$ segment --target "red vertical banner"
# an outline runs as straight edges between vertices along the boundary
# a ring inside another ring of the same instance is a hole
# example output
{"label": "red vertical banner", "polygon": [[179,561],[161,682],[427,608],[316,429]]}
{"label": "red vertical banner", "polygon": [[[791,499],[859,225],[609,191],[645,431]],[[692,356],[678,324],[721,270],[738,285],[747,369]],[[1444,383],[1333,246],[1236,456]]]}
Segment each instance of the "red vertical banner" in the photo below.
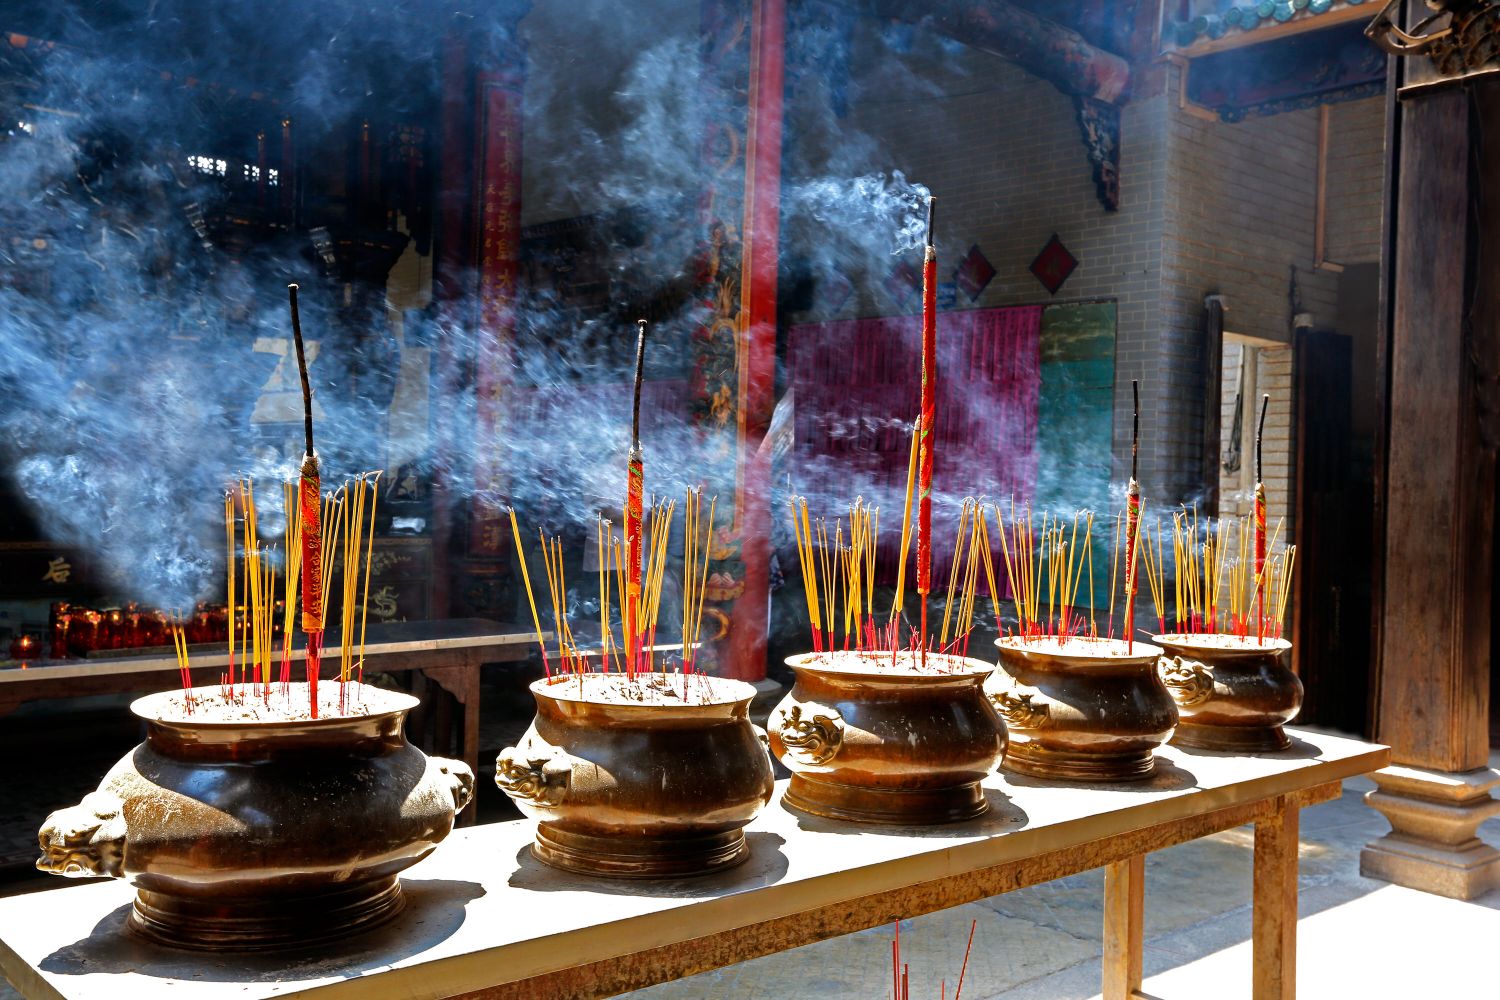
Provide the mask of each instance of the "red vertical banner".
{"label": "red vertical banner", "polygon": [[502,471],[502,400],[510,366],[510,354],[515,322],[515,301],[520,259],[521,79],[517,73],[483,73],[478,76],[478,144],[481,162],[478,183],[478,275],[479,309],[475,356],[475,492],[470,519],[469,554],[479,556],[502,556],[508,529],[500,499],[504,487]]}

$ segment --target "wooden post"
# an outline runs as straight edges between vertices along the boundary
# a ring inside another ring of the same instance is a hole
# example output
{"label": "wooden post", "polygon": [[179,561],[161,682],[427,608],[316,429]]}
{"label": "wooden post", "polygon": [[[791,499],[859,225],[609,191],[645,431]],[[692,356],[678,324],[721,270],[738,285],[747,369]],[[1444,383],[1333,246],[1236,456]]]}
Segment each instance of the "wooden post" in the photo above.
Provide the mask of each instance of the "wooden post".
{"label": "wooden post", "polygon": [[1133,1000],[1141,989],[1143,974],[1143,933],[1144,855],[1136,855],[1126,860],[1109,864],[1105,867],[1102,1000]]}
{"label": "wooden post", "polygon": [[1273,817],[1255,824],[1252,941],[1253,963],[1252,997],[1256,1000],[1296,1000],[1296,935],[1298,899],[1298,854],[1300,809],[1295,801],[1283,796]]}
{"label": "wooden post", "polygon": [[1500,152],[1475,138],[1500,127],[1497,81],[1475,82],[1470,89],[1402,86],[1408,67],[1420,79],[1431,67],[1397,60],[1393,176],[1394,195],[1384,359],[1386,404],[1381,491],[1384,519],[1378,592],[1376,738],[1391,745],[1395,767],[1375,776],[1379,789],[1366,797],[1392,823],[1392,833],[1370,844],[1360,856],[1363,874],[1463,899],[1481,894],[1500,881],[1500,853],[1473,836],[1479,822],[1500,808],[1491,795],[1500,774],[1487,768],[1496,427],[1492,386],[1500,325],[1487,272],[1500,252]]}

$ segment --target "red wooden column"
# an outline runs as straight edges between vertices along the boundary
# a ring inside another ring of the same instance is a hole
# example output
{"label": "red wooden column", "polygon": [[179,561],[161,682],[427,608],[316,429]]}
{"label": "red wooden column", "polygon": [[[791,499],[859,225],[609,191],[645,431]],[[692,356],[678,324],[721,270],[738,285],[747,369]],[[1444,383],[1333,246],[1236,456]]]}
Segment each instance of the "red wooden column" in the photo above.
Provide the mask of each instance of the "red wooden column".
{"label": "red wooden column", "polygon": [[[456,15],[444,46],[440,132],[441,170],[437,209],[437,264],[434,283],[443,333],[439,346],[438,400],[445,407],[472,374],[476,402],[470,441],[448,439],[462,423],[461,414],[449,411],[434,414],[439,438],[434,503],[434,614],[494,614],[510,540],[500,501],[505,487],[500,462],[501,406],[510,368],[520,250],[521,158],[524,55],[519,40],[519,21],[530,5],[510,3],[502,12]],[[470,468],[456,458],[464,454],[475,456]],[[464,520],[461,498],[472,495]],[[449,598],[453,592],[466,596],[460,602]]]}
{"label": "red wooden column", "polygon": [[745,194],[740,300],[740,398],[736,436],[737,465],[735,515],[744,569],[744,592],[734,604],[730,619],[724,674],[753,682],[766,677],[766,652],[769,617],[770,501],[769,447],[763,447],[773,411],[777,332],[776,321],[783,110],[783,65],[786,21],[785,0],[754,0],[752,7],[749,102],[746,149]]}

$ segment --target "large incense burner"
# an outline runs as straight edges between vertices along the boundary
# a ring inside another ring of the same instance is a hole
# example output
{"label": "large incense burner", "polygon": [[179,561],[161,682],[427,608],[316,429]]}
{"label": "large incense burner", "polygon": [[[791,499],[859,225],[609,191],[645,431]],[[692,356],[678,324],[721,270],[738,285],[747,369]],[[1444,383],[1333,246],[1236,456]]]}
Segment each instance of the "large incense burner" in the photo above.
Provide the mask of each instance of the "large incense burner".
{"label": "large incense burner", "polygon": [[1006,728],[984,695],[983,685],[993,668],[979,660],[939,653],[846,651],[803,654],[786,659],[797,677],[792,689],[767,720],[772,751],[793,774],[783,802],[793,809],[830,818],[870,823],[925,824],[959,821],[983,814],[990,806],[979,783],[997,766],[1006,748]]}
{"label": "large incense burner", "polygon": [[1156,672],[1161,650],[1145,643],[1073,636],[1062,641],[1049,637],[1035,639],[1003,638],[997,640],[1001,668],[987,685],[990,696],[1009,728],[1011,744],[1004,766],[1013,772],[1040,778],[1091,781],[1139,780],[1151,777],[1155,768],[1154,749],[1170,739],[1178,718],[1176,704]]}
{"label": "large incense burner", "polygon": [[1237,752],[1273,751],[1286,748],[1290,742],[1282,727],[1300,711],[1304,686],[1287,664],[1292,645],[1287,640],[1228,634],[1162,634],[1152,638],[1165,651],[1159,663],[1159,674],[1177,703],[1181,719],[1172,742],[1179,745]]}
{"label": "large incense burner", "polygon": [[[214,711],[222,689],[209,687],[146,696],[131,706],[147,726],[146,740],[121,760],[80,804],[51,813],[40,831],[39,869],[66,876],[109,876],[125,879],[138,889],[128,925],[135,932],[162,944],[197,949],[252,951],[320,943],[366,930],[393,917],[404,905],[398,873],[426,857],[451,831],[456,813],[471,801],[474,776],[463,762],[428,757],[404,739],[404,716],[418,702],[408,695],[361,686],[349,692],[345,713],[338,712],[337,691],[325,690],[323,712],[312,719],[306,685],[293,683],[285,695],[251,696],[234,711]],[[197,703],[190,714],[182,704],[189,695]]]}
{"label": "large incense burner", "polygon": [[772,796],[773,774],[762,731],[749,720],[749,705],[756,692],[751,685],[736,680],[675,672],[642,674],[631,680],[620,674],[587,673],[537,681],[530,686],[538,707],[536,718],[518,745],[501,751],[496,763],[496,782],[526,815],[539,820],[532,853],[554,867],[596,875],[633,878],[701,875],[735,865],[749,856],[743,829],[764,807]]}

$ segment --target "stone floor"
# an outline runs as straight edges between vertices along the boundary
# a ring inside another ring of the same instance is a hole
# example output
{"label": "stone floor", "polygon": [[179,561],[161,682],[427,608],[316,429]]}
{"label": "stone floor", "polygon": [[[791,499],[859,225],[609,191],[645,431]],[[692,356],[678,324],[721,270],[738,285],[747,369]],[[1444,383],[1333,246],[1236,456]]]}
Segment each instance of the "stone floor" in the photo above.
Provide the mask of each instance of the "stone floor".
{"label": "stone floor", "polygon": [[[1371,782],[1347,781],[1342,798],[1304,811],[1300,895],[1299,991],[1306,998],[1442,997],[1446,1000],[1500,996],[1492,959],[1472,962],[1500,942],[1500,891],[1466,904],[1360,878],[1358,850],[1388,829],[1382,818],[1360,802]],[[972,921],[977,928],[962,995],[975,1000],[1068,1000],[1098,996],[1103,873],[1096,871],[901,923],[902,951],[911,968],[912,996],[923,1000],[952,994]],[[1147,860],[1146,991],[1155,997],[1230,1000],[1249,996],[1251,831],[1243,828],[1150,855]],[[141,736],[121,704],[107,699],[71,706],[66,714],[22,710],[0,725],[0,749],[29,764],[7,773],[0,813],[0,857],[16,860],[0,882],[0,894],[46,887],[49,879],[28,870],[39,822],[51,808],[74,802]],[[637,1000],[699,1000],[758,997],[878,1000],[888,996],[891,927],[855,934],[631,994]],[[485,679],[482,765],[492,768],[494,753],[524,731],[533,707],[511,668],[490,668]],[[480,776],[480,818],[485,823],[517,815],[486,774]],[[1480,829],[1487,841],[1500,844],[1500,819]],[[0,983],[0,1000],[15,1000],[16,994]]]}

